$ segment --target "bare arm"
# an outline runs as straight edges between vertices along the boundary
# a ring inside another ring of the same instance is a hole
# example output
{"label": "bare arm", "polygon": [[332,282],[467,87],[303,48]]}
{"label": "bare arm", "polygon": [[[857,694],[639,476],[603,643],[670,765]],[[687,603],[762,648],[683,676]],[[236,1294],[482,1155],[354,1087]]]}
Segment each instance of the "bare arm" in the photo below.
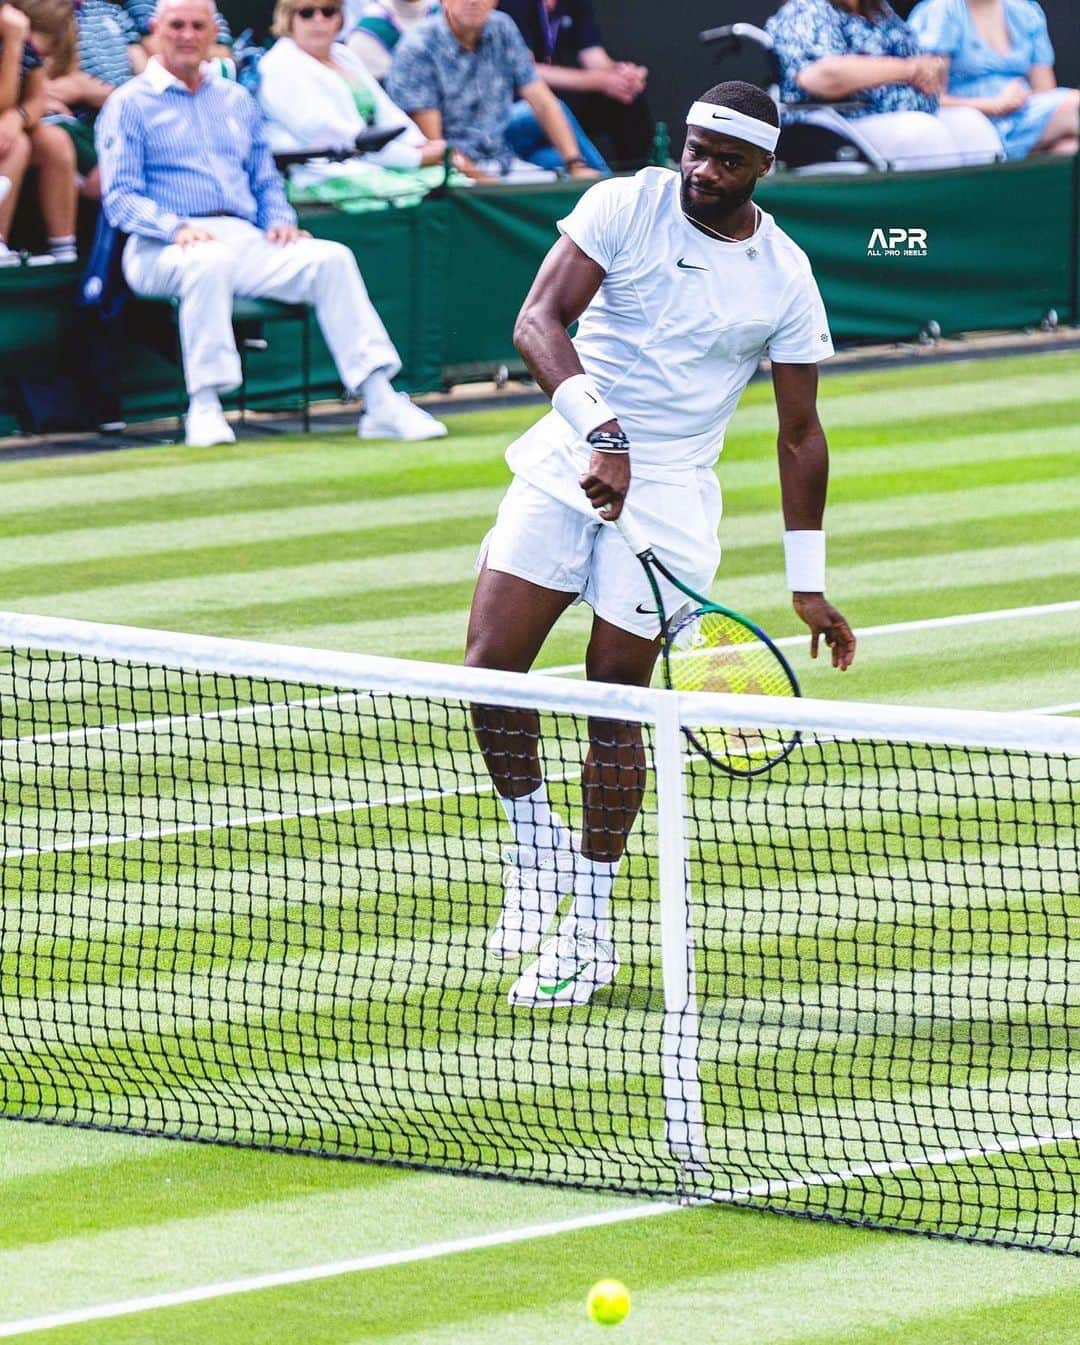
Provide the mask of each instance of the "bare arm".
{"label": "bare arm", "polygon": [[1056,77],[1053,66],[1047,65],[1035,65],[1029,70],[1027,78],[1033,92],[1038,93],[1051,91],[1058,87]]}
{"label": "bare arm", "polygon": [[41,66],[27,74],[24,84],[21,105],[25,110],[25,124],[28,131],[33,130],[40,122],[46,111],[45,73]]}
{"label": "bare arm", "polygon": [[[778,461],[785,529],[792,531],[816,531],[822,528],[828,481],[828,448],[816,407],[818,372],[815,364],[774,364],[771,370],[779,422]],[[855,656],[855,638],[847,621],[822,593],[796,592],[792,596],[794,610],[811,630],[811,655],[816,658],[821,636],[831,648],[833,666],[845,671]]]}
{"label": "bare arm", "polygon": [[70,107],[80,105],[100,108],[116,87],[80,70],[75,70],[66,75],[47,81],[47,92],[49,97]]}
{"label": "bare arm", "polygon": [[808,65],[798,72],[797,82],[800,88],[815,98],[826,100],[838,100],[860,91],[881,85],[912,82],[913,65],[919,58],[881,57],[854,55],[839,55],[825,57]]}
{"label": "bare arm", "polygon": [[423,134],[427,140],[439,140],[443,138],[443,123],[441,111],[437,109],[422,109],[410,112],[411,118]]}
{"label": "bare arm", "polygon": [[598,174],[584,164],[579,153],[576,138],[558,101],[542,79],[537,79],[520,89],[521,95],[532,109],[544,133],[568,166],[568,170],[573,177],[594,177]]}
{"label": "bare arm", "polygon": [[517,318],[513,335],[514,343],[536,381],[549,397],[565,379],[582,373],[583,369],[567,330],[582,314],[597,292],[605,274],[601,267],[564,235],[550,250],[541,265]]}
{"label": "bare arm", "polygon": [[24,44],[29,32],[29,20],[23,12],[12,5],[0,2],[0,36],[2,43],[0,54],[0,113],[13,109],[18,103],[21,80],[21,64]]}
{"label": "bare arm", "polygon": [[630,63],[613,61],[603,47],[584,48],[578,55],[580,66],[572,67],[539,63],[536,69],[544,83],[557,92],[584,93],[597,93],[624,103],[631,103],[644,89],[648,75],[647,68]]}
{"label": "bare arm", "polygon": [[1028,86],[1023,80],[1013,79],[997,95],[990,97],[974,97],[968,98],[945,94],[941,98],[941,106],[962,106],[971,107],[989,117],[1005,116],[1024,106],[1030,100],[1031,92]]}
{"label": "bare arm", "polygon": [[[604,270],[565,235],[549,251],[539,270],[515,323],[514,343],[536,381],[549,397],[564,380],[585,372],[566,329],[581,316],[604,280]],[[591,502],[608,520],[618,517],[631,481],[629,454],[593,453],[581,485]],[[619,431],[617,419],[596,428],[608,431]]]}

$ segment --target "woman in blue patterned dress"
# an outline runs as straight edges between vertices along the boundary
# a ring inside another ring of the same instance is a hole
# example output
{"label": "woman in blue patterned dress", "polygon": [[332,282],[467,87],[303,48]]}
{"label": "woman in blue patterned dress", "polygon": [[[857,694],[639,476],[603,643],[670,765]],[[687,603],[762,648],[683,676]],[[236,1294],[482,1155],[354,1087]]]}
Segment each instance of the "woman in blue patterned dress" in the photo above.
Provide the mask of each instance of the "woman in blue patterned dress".
{"label": "woman in blue patterned dress", "polygon": [[858,133],[892,166],[903,169],[945,167],[992,160],[1002,155],[1000,139],[986,116],[972,107],[941,107],[940,99],[945,90],[946,62],[940,57],[921,52],[915,35],[885,0],[787,0],[765,25],[773,40],[781,68],[782,96],[785,102],[847,100],[857,105],[842,114],[858,123]]}
{"label": "woman in blue patterned dress", "polygon": [[1032,152],[1075,154],[1080,144],[1080,90],[1057,87],[1053,66],[1054,54],[1043,11],[1035,0],[921,0],[908,18],[923,50],[949,59],[948,92],[943,98],[944,105],[977,108],[995,123],[1009,159],[1021,158]]}

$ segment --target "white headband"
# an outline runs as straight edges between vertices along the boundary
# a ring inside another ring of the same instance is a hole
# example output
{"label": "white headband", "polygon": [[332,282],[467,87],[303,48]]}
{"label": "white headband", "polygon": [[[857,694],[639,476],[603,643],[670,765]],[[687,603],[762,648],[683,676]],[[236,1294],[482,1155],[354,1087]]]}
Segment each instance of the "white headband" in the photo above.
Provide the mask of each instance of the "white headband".
{"label": "white headband", "polygon": [[691,107],[686,119],[688,125],[731,136],[754,145],[771,153],[775,151],[780,132],[777,127],[729,107],[696,101]]}

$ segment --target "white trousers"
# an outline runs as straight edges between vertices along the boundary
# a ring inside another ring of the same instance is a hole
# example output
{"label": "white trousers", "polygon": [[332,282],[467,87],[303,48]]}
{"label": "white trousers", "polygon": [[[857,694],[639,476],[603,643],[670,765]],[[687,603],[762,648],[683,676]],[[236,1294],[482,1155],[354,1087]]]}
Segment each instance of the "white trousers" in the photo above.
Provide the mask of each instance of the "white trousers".
{"label": "white trousers", "polygon": [[944,107],[935,114],[913,111],[874,114],[853,119],[851,123],[892,167],[903,170],[933,169],[988,163],[1004,155],[999,135],[990,120],[972,107]]}
{"label": "white trousers", "polygon": [[196,221],[216,238],[184,248],[133,235],[124,248],[122,271],[137,295],[179,297],[179,328],[188,395],[207,390],[227,391],[240,385],[241,369],[231,321],[233,297],[265,298],[312,305],[345,389],[353,393],[375,369],[384,369],[391,378],[400,368],[399,356],[370,300],[353,255],[343,244],[320,239],[301,239],[286,245],[271,243],[265,233],[242,219],[217,215]]}

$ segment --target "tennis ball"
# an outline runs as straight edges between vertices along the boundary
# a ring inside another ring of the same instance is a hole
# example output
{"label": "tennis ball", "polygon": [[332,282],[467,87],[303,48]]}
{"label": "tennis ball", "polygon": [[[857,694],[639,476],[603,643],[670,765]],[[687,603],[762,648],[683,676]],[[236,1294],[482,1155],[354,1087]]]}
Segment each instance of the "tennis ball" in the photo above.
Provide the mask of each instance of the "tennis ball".
{"label": "tennis ball", "polygon": [[590,1317],[599,1324],[609,1326],[617,1325],[624,1320],[630,1310],[630,1295],[625,1285],[617,1279],[605,1279],[596,1283],[589,1292],[587,1300],[587,1309]]}

